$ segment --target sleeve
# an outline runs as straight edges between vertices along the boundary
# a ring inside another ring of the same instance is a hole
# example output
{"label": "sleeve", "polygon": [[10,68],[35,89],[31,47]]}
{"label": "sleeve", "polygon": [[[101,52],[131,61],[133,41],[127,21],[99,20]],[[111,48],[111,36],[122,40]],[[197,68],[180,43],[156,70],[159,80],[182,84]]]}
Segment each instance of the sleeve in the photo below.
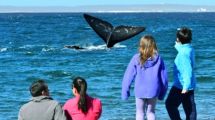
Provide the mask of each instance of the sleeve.
{"label": "sleeve", "polygon": [[161,60],[161,66],[160,73],[161,77],[160,75],[161,80],[160,78],[161,82],[161,88],[160,93],[158,97],[159,100],[163,100],[166,94],[168,87],[168,76],[167,71],[165,67],[165,65],[162,59]]}
{"label": "sleeve", "polygon": [[58,102],[55,108],[54,119],[55,120],[67,120],[67,119],[63,110],[60,104]]}
{"label": "sleeve", "polygon": [[24,120],[21,113],[22,113],[22,108],[21,108],[18,115],[18,120]]}
{"label": "sleeve", "polygon": [[131,84],[134,79],[136,75],[135,59],[135,57],[133,57],[128,65],[128,66],[125,72],[122,83],[122,87],[121,96],[122,100],[127,100],[130,95],[130,88]]}
{"label": "sleeve", "polygon": [[191,86],[192,71],[193,73],[191,60],[189,56],[190,55],[181,55],[183,56],[179,58],[181,58],[180,61],[180,65],[179,69],[183,80],[185,82],[181,85],[183,86],[183,90],[188,90],[189,86]]}
{"label": "sleeve", "polygon": [[102,113],[102,105],[101,101],[97,99],[95,106],[94,112],[95,114],[95,118],[98,119],[99,119]]}

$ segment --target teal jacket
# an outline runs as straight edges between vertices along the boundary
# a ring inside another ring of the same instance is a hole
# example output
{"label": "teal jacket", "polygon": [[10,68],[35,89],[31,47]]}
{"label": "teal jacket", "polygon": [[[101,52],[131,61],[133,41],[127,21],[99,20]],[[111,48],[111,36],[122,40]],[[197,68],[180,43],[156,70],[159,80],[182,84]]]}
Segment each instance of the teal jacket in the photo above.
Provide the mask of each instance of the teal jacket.
{"label": "teal jacket", "polygon": [[180,44],[176,43],[175,47],[178,52],[178,53],[174,61],[174,82],[173,86],[174,86],[180,89],[187,90],[194,90],[194,89],[196,86],[196,80],[194,74],[193,68],[194,68],[195,59],[194,50],[191,45],[192,44]]}

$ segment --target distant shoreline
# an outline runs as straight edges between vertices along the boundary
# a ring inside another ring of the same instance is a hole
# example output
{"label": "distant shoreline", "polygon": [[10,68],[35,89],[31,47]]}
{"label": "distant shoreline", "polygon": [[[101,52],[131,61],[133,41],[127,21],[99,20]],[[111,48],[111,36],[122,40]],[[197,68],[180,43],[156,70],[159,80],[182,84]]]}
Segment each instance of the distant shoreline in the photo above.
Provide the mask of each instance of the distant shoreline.
{"label": "distant shoreline", "polygon": [[72,7],[66,6],[22,6],[24,7],[18,6],[0,6],[0,13],[60,13],[87,13],[85,12],[90,13],[149,13],[154,12],[158,13],[173,12],[215,12],[215,6],[199,5],[187,5],[169,4],[152,4],[148,5],[109,5],[81,6],[70,6]]}
{"label": "distant shoreline", "polygon": [[138,11],[128,11],[130,12],[124,11],[114,12],[110,11],[100,12],[25,12],[21,11],[23,12],[0,12],[0,14],[55,14],[59,13],[68,14],[72,13],[77,14],[82,13],[86,13],[101,14],[99,13],[103,14],[107,13],[108,14],[117,13],[115,14],[120,14],[135,13],[215,13],[215,11],[211,12],[146,12],[142,11],[144,12]]}

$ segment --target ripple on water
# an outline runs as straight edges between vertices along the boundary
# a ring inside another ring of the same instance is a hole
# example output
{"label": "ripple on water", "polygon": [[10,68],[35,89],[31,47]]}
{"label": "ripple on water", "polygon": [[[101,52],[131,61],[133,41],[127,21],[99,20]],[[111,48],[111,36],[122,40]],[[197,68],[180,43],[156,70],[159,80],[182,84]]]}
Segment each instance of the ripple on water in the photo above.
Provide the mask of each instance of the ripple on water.
{"label": "ripple on water", "polygon": [[53,77],[53,78],[58,77],[65,77],[73,75],[72,74],[65,72],[67,71],[61,70],[53,70],[55,71],[50,71],[44,72],[44,75],[47,75]]}

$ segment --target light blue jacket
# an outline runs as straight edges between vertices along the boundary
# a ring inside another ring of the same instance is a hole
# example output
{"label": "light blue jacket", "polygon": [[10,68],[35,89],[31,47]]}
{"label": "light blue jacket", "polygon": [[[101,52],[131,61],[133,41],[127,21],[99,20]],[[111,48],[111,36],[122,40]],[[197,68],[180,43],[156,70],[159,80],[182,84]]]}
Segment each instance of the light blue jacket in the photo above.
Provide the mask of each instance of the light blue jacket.
{"label": "light blue jacket", "polygon": [[194,57],[195,57],[194,53],[194,49],[192,48],[191,44],[180,44],[176,43],[175,47],[178,52],[178,53],[174,61],[174,82],[173,86],[174,86],[180,89],[187,90],[194,90],[194,89],[196,85],[196,80],[194,75],[194,71],[193,70],[195,61]]}

